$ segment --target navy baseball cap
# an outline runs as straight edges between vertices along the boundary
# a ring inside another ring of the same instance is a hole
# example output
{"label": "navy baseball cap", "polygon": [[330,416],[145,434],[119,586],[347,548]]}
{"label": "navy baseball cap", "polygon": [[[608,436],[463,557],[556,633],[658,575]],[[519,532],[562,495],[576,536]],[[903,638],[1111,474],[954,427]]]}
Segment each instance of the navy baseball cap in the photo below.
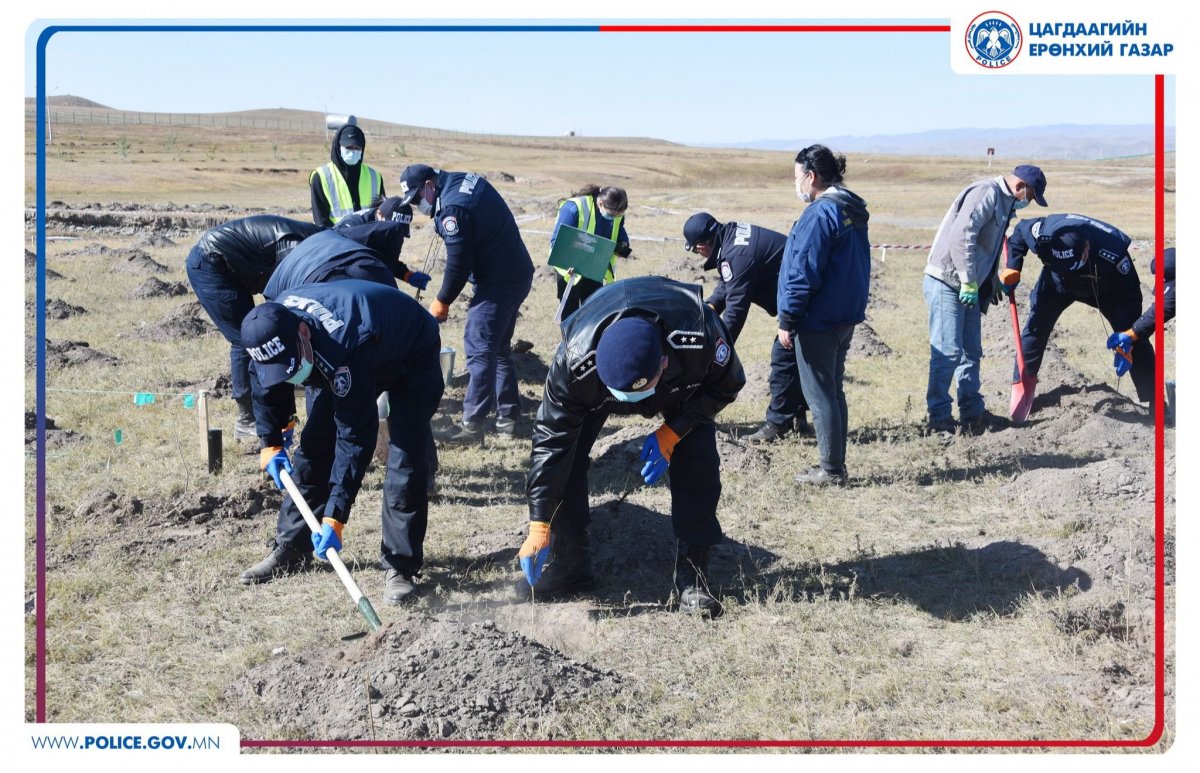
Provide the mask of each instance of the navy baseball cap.
{"label": "navy baseball cap", "polygon": [[300,319],[280,303],[268,302],[254,307],[243,320],[241,327],[241,340],[257,371],[261,385],[266,388],[282,383],[295,374],[302,364],[299,349],[299,327]]}
{"label": "navy baseball cap", "polygon": [[390,197],[383,200],[380,204],[378,208],[380,219],[384,221],[398,221],[407,223],[411,223],[412,217],[412,210],[409,205],[401,201],[400,197]]}
{"label": "navy baseball cap", "polygon": [[1047,203],[1044,197],[1044,193],[1047,186],[1047,181],[1043,172],[1039,167],[1031,165],[1019,165],[1013,169],[1013,174],[1019,178],[1034,190],[1034,197],[1037,203],[1042,207],[1046,207]]}
{"label": "navy baseball cap", "polygon": [[624,392],[642,390],[659,372],[662,354],[662,343],[660,330],[655,324],[641,317],[627,317],[615,321],[602,333],[596,349],[596,368],[601,381],[608,387]]}
{"label": "navy baseball cap", "polygon": [[1050,255],[1042,256],[1053,262],[1054,266],[1060,271],[1074,272],[1080,269],[1084,266],[1086,258],[1087,238],[1081,230],[1069,229],[1055,233],[1049,240],[1047,246]]}
{"label": "navy baseball cap", "polygon": [[344,147],[354,146],[360,148],[365,148],[365,135],[361,128],[354,125],[346,125],[340,130],[338,140],[339,146]]}
{"label": "navy baseball cap", "polygon": [[406,167],[402,172],[400,178],[401,193],[398,198],[400,204],[411,204],[426,180],[430,180],[437,176],[437,170],[425,164],[414,164]]}
{"label": "navy baseball cap", "polygon": [[689,217],[684,226],[683,231],[685,242],[685,249],[692,252],[696,245],[711,240],[720,224],[712,215],[706,212],[700,212]]}

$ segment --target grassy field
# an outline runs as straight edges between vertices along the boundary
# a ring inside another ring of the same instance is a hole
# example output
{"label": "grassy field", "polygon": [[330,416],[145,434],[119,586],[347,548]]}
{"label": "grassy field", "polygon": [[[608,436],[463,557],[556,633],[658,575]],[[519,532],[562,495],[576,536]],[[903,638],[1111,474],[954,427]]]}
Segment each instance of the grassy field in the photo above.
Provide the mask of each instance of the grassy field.
{"label": "grassy field", "polygon": [[[617,464],[598,465],[592,490],[599,564],[614,569],[594,596],[557,604],[514,602],[515,552],[522,539],[527,440],[442,452],[441,498],[431,509],[423,594],[413,607],[379,609],[385,621],[418,626],[423,619],[489,620],[578,660],[622,675],[625,687],[614,697],[578,698],[531,731],[513,724],[509,737],[853,740],[912,739],[1142,739],[1153,728],[1153,591],[1141,584],[1152,539],[1152,501],[1146,498],[1152,431],[1142,418],[1130,418],[1126,445],[1103,439],[1062,447],[1036,428],[953,440],[922,436],[928,344],[920,282],[927,251],[893,249],[877,259],[869,325],[893,353],[850,361],[847,382],[852,437],[848,463],[856,485],[841,491],[800,491],[790,478],[817,456],[812,438],[792,439],[760,453],[723,440],[721,587],[728,614],[711,624],[669,612],[668,492],[665,486],[626,491],[630,474]],[[49,280],[46,295],[88,312],[46,322],[49,341],[82,341],[120,361],[49,369],[46,413],[59,427],[84,436],[47,449],[48,613],[47,705],[51,721],[230,721],[252,737],[318,737],[229,700],[228,685],[279,655],[326,651],[362,627],[333,578],[318,571],[251,589],[237,584],[238,571],[261,558],[274,531],[274,501],[251,456],[232,444],[233,401],[214,401],[214,423],[226,428],[226,472],[211,477],[198,458],[194,413],[178,396],[228,370],[227,343],[217,335],[160,341],[142,337],[189,297],[130,299],[148,276],[114,269],[140,233],[54,229],[45,263],[64,278]],[[621,265],[620,276],[654,273],[682,257],[681,224],[695,210],[786,231],[802,209],[792,190],[792,153],[690,148],[650,141],[551,138],[379,141],[367,140],[366,157],[394,190],[402,167],[417,162],[486,174],[510,202],[536,263],[545,258],[557,200],[590,182],[626,187],[635,259]],[[202,127],[60,126],[47,155],[47,200],[72,208],[120,201],[133,207],[228,207],[230,219],[258,209],[308,219],[307,173],[329,157],[324,137]],[[846,183],[869,203],[873,243],[928,245],[947,205],[966,182],[994,173],[981,159],[850,156]],[[1132,235],[1146,292],[1153,225],[1153,165],[1146,158],[1099,162],[1045,162],[1051,212],[1082,212],[1113,223]],[[1053,338],[1074,386],[1039,407],[1034,419],[1114,409],[1135,417],[1131,384],[1114,379],[1097,312],[1077,304],[1063,316]],[[1136,494],[1058,503],[1021,502],[1012,487],[1032,473],[1052,471],[1072,486],[1107,462],[1131,465]],[[521,386],[531,416],[556,341],[553,282],[537,282],[518,323],[517,336],[534,343]],[[378,599],[383,576],[374,566],[382,475],[370,471],[347,531],[348,554],[365,592]],[[1012,337],[997,313],[985,330],[985,384],[991,410],[1004,413]],[[775,321],[755,309],[737,347],[749,373],[764,374]],[[268,499],[263,511],[203,521],[180,513],[198,501],[237,501],[250,488]],[[761,422],[766,396],[746,393],[718,417],[724,430],[745,434]],[[199,233],[168,232],[176,246],[146,247],[168,281],[184,281],[183,258]],[[1059,575],[1080,567],[1090,582],[1048,582],[1010,557],[1028,548]],[[1168,585],[1168,723],[1161,749],[1173,738],[1173,563]],[[28,596],[32,597],[34,512],[32,445],[27,445]],[[433,246],[428,221],[420,217],[404,256],[417,265]],[[465,310],[460,302],[443,328],[443,342],[460,349]],[[32,713],[34,616],[28,615],[28,711]],[[437,423],[448,426],[464,390],[451,388]],[[32,134],[27,145],[27,203],[34,205]],[[153,406],[133,406],[132,393],[163,394]],[[1174,242],[1174,194],[1167,193],[1167,235]],[[26,371],[26,410],[33,410],[33,370]],[[609,430],[655,425],[623,418]],[[1168,336],[1168,378],[1174,367],[1173,333]],[[1173,535],[1173,498],[1168,494],[1168,534]]]}

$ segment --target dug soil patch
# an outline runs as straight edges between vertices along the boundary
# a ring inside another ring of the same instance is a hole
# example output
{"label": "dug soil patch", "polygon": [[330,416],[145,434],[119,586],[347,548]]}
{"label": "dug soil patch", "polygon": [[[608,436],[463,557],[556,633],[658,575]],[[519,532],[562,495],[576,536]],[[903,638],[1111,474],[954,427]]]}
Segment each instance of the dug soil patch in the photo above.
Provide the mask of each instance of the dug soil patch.
{"label": "dug soil patch", "polygon": [[[46,417],[45,422],[45,445],[47,450],[54,450],[86,439],[82,434],[57,427],[53,419]],[[28,447],[36,445],[37,435],[37,414],[32,411],[25,411],[25,445]]]}
{"label": "dug soil patch", "polygon": [[124,256],[124,260],[112,264],[112,270],[123,273],[140,274],[146,274],[165,273],[169,271],[168,267],[157,262],[144,251],[133,249],[113,251]]}
{"label": "dug soil patch", "polygon": [[892,350],[886,343],[881,340],[871,326],[864,321],[855,327],[850,347],[847,354],[847,358],[886,357],[891,356]]}
{"label": "dug soil patch", "polygon": [[159,297],[172,297],[186,295],[190,292],[188,285],[182,282],[165,282],[155,277],[151,277],[142,284],[129,293],[129,298],[140,299]]}
{"label": "dug soil patch", "polygon": [[[88,313],[85,308],[67,303],[58,299],[48,299],[44,306],[45,318],[49,320],[59,320]],[[35,301],[26,301],[26,316],[32,319],[36,317],[37,305]]]}
{"label": "dug soil patch", "polygon": [[[473,623],[428,619],[391,622],[359,643],[339,649],[321,649],[290,657],[285,653],[251,671],[226,689],[223,698],[239,707],[238,716],[262,716],[268,727],[294,728],[306,737],[321,739],[485,739],[515,737],[554,737],[559,709],[595,696],[611,696],[621,689],[622,681],[614,674],[577,662],[517,633],[500,631],[491,620]],[[243,726],[243,731],[254,736],[256,728]]]}
{"label": "dug soil patch", "polygon": [[214,334],[218,331],[208,320],[207,315],[197,300],[177,306],[157,323],[144,325],[132,332],[125,335],[146,340],[165,341]]}
{"label": "dug soil patch", "polygon": [[[66,368],[89,364],[115,365],[119,362],[118,358],[90,348],[88,342],[78,341],[52,341],[47,339],[45,344],[47,370]],[[26,340],[26,359],[28,363],[33,363],[36,357],[36,340],[29,336]]]}

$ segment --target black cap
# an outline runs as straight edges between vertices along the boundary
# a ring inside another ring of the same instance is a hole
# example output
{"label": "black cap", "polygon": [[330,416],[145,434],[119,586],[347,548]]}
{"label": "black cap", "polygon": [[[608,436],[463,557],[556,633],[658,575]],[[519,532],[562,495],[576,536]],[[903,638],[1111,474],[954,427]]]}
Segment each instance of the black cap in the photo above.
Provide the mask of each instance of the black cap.
{"label": "black cap", "polygon": [[1055,269],[1060,272],[1075,272],[1082,268],[1085,262],[1088,240],[1082,230],[1074,229],[1065,229],[1054,233],[1045,246],[1049,254],[1041,254],[1043,258],[1050,261]]}
{"label": "black cap", "polygon": [[712,239],[720,224],[713,216],[706,212],[700,212],[689,217],[684,226],[683,231],[685,242],[685,249],[692,252],[698,243],[706,242]]}
{"label": "black cap", "polygon": [[415,198],[425,181],[432,179],[437,176],[437,170],[425,164],[412,164],[403,170],[400,177],[400,196],[398,197],[400,204],[410,204]]}
{"label": "black cap", "polygon": [[359,127],[352,125],[345,125],[339,132],[338,144],[342,147],[355,146],[361,148],[365,148],[365,134]]}
{"label": "black cap", "polygon": [[285,381],[296,373],[301,364],[298,344],[300,319],[280,303],[268,302],[254,307],[243,320],[241,327],[241,342],[252,359],[262,387],[270,387]]}
{"label": "black cap", "polygon": [[411,223],[412,219],[412,211],[411,206],[401,201],[400,197],[390,197],[383,200],[378,207],[379,218],[384,221],[398,221],[406,223]]}

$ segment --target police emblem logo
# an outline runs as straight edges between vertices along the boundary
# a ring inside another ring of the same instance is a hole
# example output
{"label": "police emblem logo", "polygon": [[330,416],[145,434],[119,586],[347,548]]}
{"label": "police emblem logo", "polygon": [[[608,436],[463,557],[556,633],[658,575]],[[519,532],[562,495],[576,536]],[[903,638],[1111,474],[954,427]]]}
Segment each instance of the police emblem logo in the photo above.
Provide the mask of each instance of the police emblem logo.
{"label": "police emblem logo", "polygon": [[332,381],[332,387],[335,394],[339,397],[343,397],[347,396],[351,389],[352,380],[350,369],[346,366],[341,366],[335,372]]}
{"label": "police emblem logo", "polygon": [[1128,275],[1132,269],[1132,261],[1128,258],[1126,258],[1118,264],[1117,269],[1120,273],[1124,275]]}
{"label": "police emblem logo", "polygon": [[728,363],[730,359],[732,351],[731,347],[722,339],[718,339],[714,354],[714,359],[718,365],[724,365]]}
{"label": "police emblem logo", "polygon": [[732,269],[728,261],[722,261],[720,264],[720,274],[723,281],[728,282],[732,280],[733,276]]}
{"label": "police emblem logo", "polygon": [[455,235],[458,231],[458,226],[456,217],[452,216],[448,216],[442,220],[442,226],[443,230],[446,235]]}
{"label": "police emblem logo", "polygon": [[997,11],[989,11],[978,16],[968,25],[965,40],[967,50],[972,59],[980,66],[991,69],[1007,66],[1016,58],[1021,49],[1023,41],[1020,25],[1009,15]]}

